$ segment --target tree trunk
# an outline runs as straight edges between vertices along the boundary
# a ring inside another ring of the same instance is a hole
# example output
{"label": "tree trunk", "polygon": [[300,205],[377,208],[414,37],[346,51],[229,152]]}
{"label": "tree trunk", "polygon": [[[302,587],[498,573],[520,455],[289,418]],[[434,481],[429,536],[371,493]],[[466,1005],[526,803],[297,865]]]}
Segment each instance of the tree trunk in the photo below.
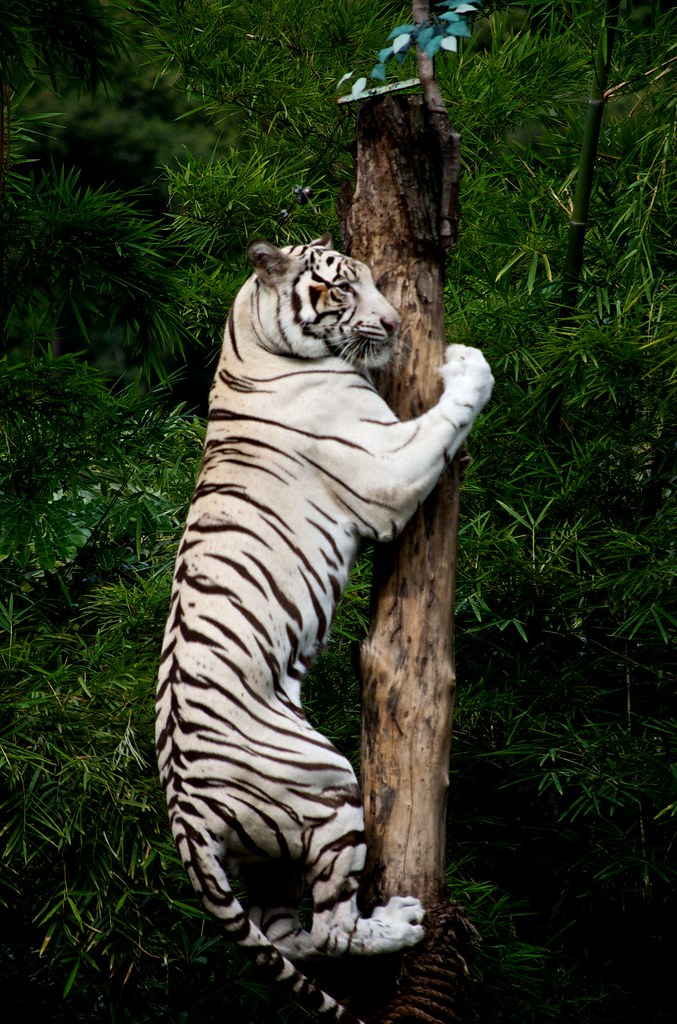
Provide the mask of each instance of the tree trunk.
{"label": "tree trunk", "polygon": [[[369,990],[379,989],[379,1006],[369,1005],[363,994],[354,1001],[358,1012],[376,1022],[416,1020],[444,1022],[457,1020],[456,1004],[464,969],[463,951],[473,931],[460,909],[450,904],[444,893],[446,796],[455,682],[452,639],[459,459],[396,541],[375,551],[372,628],[360,654],[363,689],[362,770],[368,849],[365,903],[411,892],[421,898],[427,910],[425,942],[401,962],[394,999],[383,999],[381,986],[393,978],[393,965],[386,965],[378,986],[374,985],[374,964],[367,973]],[[441,165],[438,124],[432,125],[423,97],[384,96],[362,105],[359,118],[356,190],[343,219],[346,251],[371,266],[376,284],[404,318],[393,361],[377,382],[383,396],[402,420],[418,416],[438,400],[442,385],[437,370],[444,363],[444,246],[439,229]]]}

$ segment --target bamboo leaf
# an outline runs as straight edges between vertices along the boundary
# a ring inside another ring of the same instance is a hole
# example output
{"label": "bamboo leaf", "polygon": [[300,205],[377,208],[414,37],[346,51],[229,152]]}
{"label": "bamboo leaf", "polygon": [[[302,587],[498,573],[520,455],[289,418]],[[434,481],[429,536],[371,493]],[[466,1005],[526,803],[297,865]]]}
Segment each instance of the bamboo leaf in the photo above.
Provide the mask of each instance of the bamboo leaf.
{"label": "bamboo leaf", "polygon": [[533,252],[530,263],[527,279],[527,290],[530,295],[533,291],[538,267],[538,252]]}
{"label": "bamboo leaf", "polygon": [[495,282],[498,282],[507,272],[510,269],[525,256],[525,251],[519,251],[501,268],[494,278]]}

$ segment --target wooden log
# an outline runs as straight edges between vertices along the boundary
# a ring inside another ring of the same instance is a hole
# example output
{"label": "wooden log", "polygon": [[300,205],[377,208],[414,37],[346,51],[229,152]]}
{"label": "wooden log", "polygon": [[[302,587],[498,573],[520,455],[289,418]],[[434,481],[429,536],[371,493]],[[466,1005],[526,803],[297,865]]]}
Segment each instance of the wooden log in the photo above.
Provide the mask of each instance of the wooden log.
{"label": "wooden log", "polygon": [[[371,991],[380,990],[376,1003],[358,993],[356,1009],[375,1021],[427,1020],[445,1022],[458,1020],[455,1007],[465,968],[463,953],[474,931],[460,908],[448,902],[444,884],[448,769],[455,684],[452,640],[459,466],[458,458],[396,542],[376,548],[374,563],[372,626],[361,652],[363,714],[361,773],[369,854],[366,873],[365,902],[380,902],[392,895],[414,893],[426,905],[427,938],[417,952],[405,958],[395,981],[392,966],[381,967],[378,986],[370,970]],[[438,372],[444,361],[444,253],[446,242],[439,237],[441,158],[438,124],[432,125],[423,97],[388,95],[365,102],[359,114],[356,187],[343,218],[345,250],[371,267],[378,287],[404,319],[393,360],[376,382],[380,391],[400,418],[408,419],[419,415],[438,400],[442,385]],[[384,995],[388,970],[392,975],[391,997]]]}

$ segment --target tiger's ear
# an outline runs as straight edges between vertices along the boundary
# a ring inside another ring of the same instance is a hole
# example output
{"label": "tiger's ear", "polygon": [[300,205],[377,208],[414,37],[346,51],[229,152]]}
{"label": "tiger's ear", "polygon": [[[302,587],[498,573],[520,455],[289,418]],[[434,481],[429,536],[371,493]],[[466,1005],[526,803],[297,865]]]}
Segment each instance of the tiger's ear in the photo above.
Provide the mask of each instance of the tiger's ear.
{"label": "tiger's ear", "polygon": [[263,239],[251,241],[247,249],[247,255],[252,264],[257,275],[267,284],[273,284],[285,276],[289,268],[291,261],[288,255],[283,252],[272,243]]}
{"label": "tiger's ear", "polygon": [[326,232],[323,236],[308,243],[311,247],[318,247],[333,250],[333,239],[330,232]]}

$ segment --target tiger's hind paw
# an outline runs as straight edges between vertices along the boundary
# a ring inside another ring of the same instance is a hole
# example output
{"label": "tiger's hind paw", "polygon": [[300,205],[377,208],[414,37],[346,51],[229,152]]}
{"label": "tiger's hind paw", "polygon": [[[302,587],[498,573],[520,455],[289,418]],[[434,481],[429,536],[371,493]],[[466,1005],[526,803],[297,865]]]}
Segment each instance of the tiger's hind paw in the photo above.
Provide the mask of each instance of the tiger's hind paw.
{"label": "tiger's hind paw", "polygon": [[425,911],[419,899],[412,896],[393,896],[385,906],[380,906],[375,909],[372,915],[372,919],[378,919],[389,918],[398,919],[415,924],[421,924],[425,915]]}
{"label": "tiger's hind paw", "polygon": [[400,949],[411,947],[419,943],[424,938],[424,930],[421,924],[426,913],[421,903],[417,898],[410,896],[402,897],[394,895],[387,904],[376,908],[371,917],[363,922],[370,930],[368,941],[365,936],[364,952],[377,954],[395,952]]}

